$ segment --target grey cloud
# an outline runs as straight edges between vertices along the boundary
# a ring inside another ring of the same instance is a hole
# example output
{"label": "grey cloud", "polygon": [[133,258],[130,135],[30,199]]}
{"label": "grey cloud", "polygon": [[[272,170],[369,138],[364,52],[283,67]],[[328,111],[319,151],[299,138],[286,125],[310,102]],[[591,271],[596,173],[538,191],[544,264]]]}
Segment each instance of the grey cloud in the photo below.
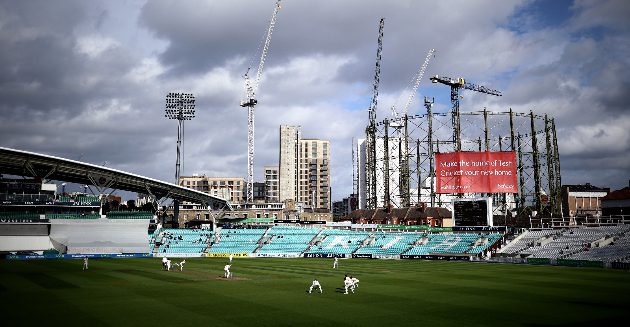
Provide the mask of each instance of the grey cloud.
{"label": "grey cloud", "polygon": [[[610,144],[610,137],[603,135],[590,142],[592,149],[579,150],[571,140],[571,131],[586,127],[609,116],[619,118],[606,120],[624,138],[619,125],[628,115],[628,48],[627,22],[616,18],[607,24],[605,12],[587,3],[577,2],[568,24],[515,32],[506,28],[512,16],[530,2],[462,1],[458,2],[378,1],[283,1],[260,89],[256,117],[256,179],[260,179],[263,165],[277,165],[279,124],[301,125],[305,137],[329,139],[331,143],[334,200],[351,193],[351,138],[363,136],[370,101],[379,17],[386,17],[379,117],[387,116],[391,102],[408,86],[430,48],[438,49],[420,86],[422,95],[436,95],[436,108],[450,108],[448,88],[431,85],[426,79],[432,74],[458,76],[505,91],[501,99],[466,93],[462,103],[469,111],[487,107],[493,110],[517,109],[555,116],[561,144],[568,149],[562,155],[563,180],[568,183],[600,182],[602,186],[627,179],[628,158]],[[171,91],[191,91],[197,94],[197,117],[186,124],[184,174],[201,173],[217,176],[245,176],[247,140],[246,111],[238,105],[243,89],[241,77],[251,58],[256,62],[275,1],[149,1],[137,10],[141,16],[118,17],[102,3],[60,1],[0,3],[0,39],[4,46],[0,54],[0,114],[0,145],[37,151],[99,164],[107,160],[109,166],[168,181],[174,176],[176,123],[163,117],[165,94]],[[76,51],[83,37],[113,38],[113,45],[94,57]],[[138,29],[127,31],[132,37],[107,30],[118,19],[130,19],[122,24]],[[160,40],[136,40],[158,50],[142,52],[128,42],[149,34]],[[587,19],[606,29],[605,37],[594,37],[583,30],[592,28]],[[132,72],[157,57],[157,67],[149,66],[148,78]],[[336,59],[349,61],[332,70]],[[298,60],[309,63],[310,67],[299,67]],[[616,6],[624,2],[605,2]]]}

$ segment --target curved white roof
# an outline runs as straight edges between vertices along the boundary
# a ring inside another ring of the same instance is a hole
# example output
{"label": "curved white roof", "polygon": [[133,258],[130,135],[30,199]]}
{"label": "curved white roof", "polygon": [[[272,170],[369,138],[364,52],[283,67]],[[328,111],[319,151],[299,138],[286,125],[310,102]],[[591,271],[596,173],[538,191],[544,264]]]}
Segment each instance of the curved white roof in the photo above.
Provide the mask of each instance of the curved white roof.
{"label": "curved white roof", "polygon": [[31,177],[107,187],[140,193],[152,194],[159,198],[166,197],[178,200],[207,205],[214,209],[232,210],[230,204],[224,199],[195,190],[190,189],[170,183],[110,168],[58,157],[15,149],[0,147],[0,173],[14,175]]}

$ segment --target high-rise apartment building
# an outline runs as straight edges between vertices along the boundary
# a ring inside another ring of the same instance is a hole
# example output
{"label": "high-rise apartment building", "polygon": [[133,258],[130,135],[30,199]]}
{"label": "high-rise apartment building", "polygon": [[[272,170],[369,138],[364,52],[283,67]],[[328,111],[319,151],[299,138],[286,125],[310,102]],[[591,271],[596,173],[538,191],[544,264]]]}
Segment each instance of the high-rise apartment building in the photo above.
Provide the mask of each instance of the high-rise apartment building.
{"label": "high-rise apartment building", "polygon": [[298,160],[299,136],[299,126],[280,126],[279,172],[279,201],[283,201],[289,199],[297,200],[297,180]]}
{"label": "high-rise apartment building", "polygon": [[278,166],[265,166],[264,169],[265,196],[265,202],[270,203],[274,203],[279,202],[279,171]]}
{"label": "high-rise apartment building", "polygon": [[329,152],[330,142],[316,139],[305,139],[300,141],[300,144],[298,185],[298,202],[309,205],[313,208],[320,208],[331,209],[330,200],[330,176],[329,167],[330,159]]}
{"label": "high-rise apartment building", "polygon": [[279,201],[292,200],[312,208],[325,209],[331,210],[330,179],[330,141],[315,139],[300,139],[299,127],[293,126],[280,126],[280,154],[279,177]]}

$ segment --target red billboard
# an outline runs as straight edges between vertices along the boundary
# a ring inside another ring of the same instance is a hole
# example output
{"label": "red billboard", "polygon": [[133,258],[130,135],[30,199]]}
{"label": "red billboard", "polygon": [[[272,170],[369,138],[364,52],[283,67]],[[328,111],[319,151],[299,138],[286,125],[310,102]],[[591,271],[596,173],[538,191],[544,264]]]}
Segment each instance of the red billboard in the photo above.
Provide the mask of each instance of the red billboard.
{"label": "red billboard", "polygon": [[435,171],[437,182],[437,186],[436,193],[517,193],[516,156],[515,152],[462,152],[440,153],[435,154]]}

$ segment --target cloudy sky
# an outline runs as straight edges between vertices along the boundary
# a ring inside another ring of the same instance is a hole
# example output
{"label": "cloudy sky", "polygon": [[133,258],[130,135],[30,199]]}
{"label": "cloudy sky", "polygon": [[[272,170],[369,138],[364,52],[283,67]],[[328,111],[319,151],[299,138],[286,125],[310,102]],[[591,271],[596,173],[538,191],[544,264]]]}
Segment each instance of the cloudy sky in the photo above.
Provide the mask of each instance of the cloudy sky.
{"label": "cloudy sky", "polygon": [[[303,137],[331,140],[333,201],[343,198],[352,191],[351,141],[363,136],[371,97],[379,18],[386,18],[378,117],[386,117],[392,104],[405,105],[400,93],[409,87],[429,48],[437,49],[416,97],[435,96],[437,110],[449,110],[449,88],[430,84],[430,75],[460,76],[502,91],[503,97],[472,97],[462,99],[462,111],[513,109],[551,115],[556,118],[563,184],[586,183],[617,189],[628,185],[630,169],[630,2],[622,0],[528,1],[461,1],[283,0],[258,94],[256,113],[256,180],[261,180],[263,165],[277,165],[279,124],[301,125]],[[0,146],[39,152],[111,167],[167,181],[174,180],[177,123],[164,118],[165,95],[170,91],[195,93],[197,100],[197,117],[186,124],[185,159],[182,175],[198,174],[246,177],[247,141],[246,111],[238,105],[245,91],[243,78],[248,66],[257,64],[261,44],[276,0],[129,1],[18,1],[0,0]],[[413,114],[423,111],[418,100],[408,109]]]}

